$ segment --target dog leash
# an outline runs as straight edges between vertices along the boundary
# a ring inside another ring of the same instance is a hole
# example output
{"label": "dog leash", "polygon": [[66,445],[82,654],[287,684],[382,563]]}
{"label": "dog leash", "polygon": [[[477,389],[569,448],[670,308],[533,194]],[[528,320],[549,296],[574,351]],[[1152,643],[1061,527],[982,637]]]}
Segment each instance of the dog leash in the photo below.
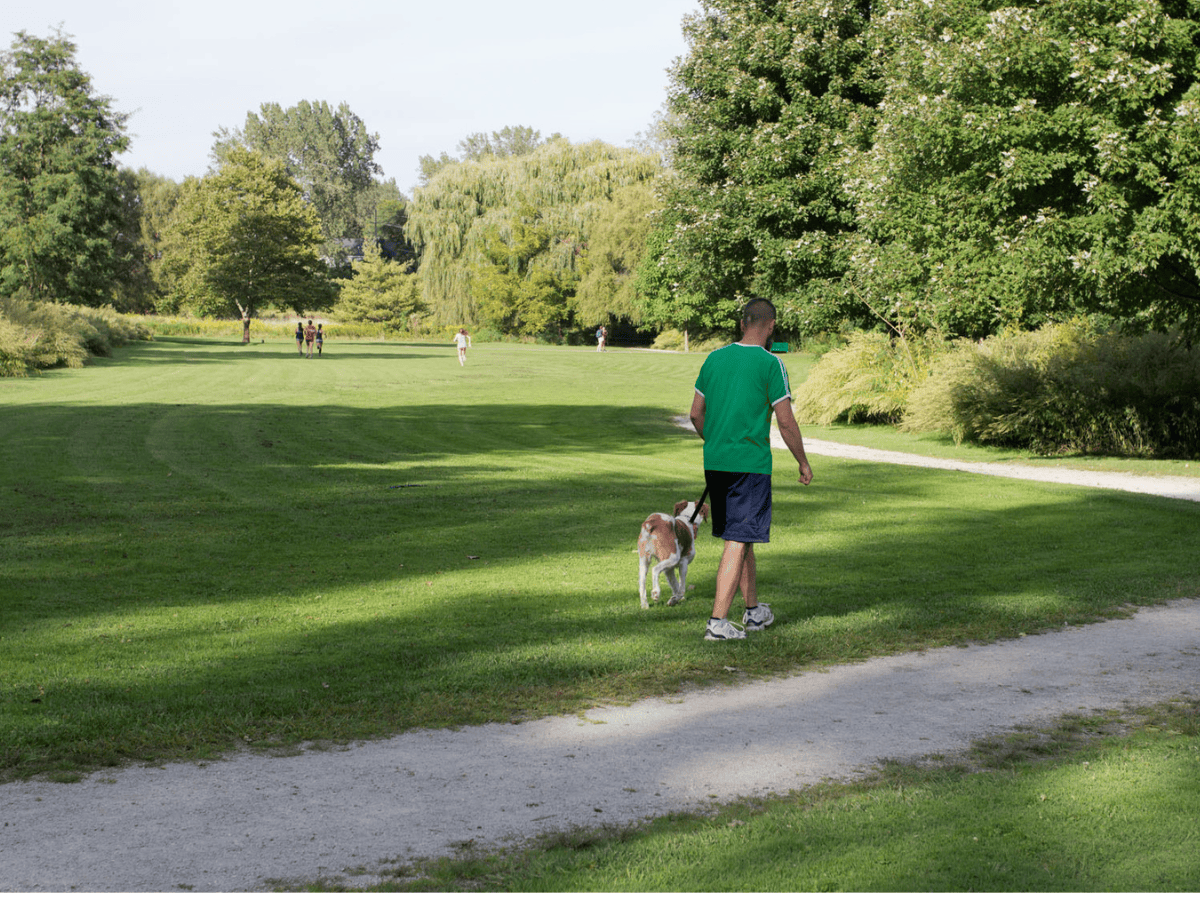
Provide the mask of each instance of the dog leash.
{"label": "dog leash", "polygon": [[708,487],[707,483],[705,488],[698,503],[695,506],[692,514],[689,520],[689,524],[694,524],[695,519],[708,494]]}

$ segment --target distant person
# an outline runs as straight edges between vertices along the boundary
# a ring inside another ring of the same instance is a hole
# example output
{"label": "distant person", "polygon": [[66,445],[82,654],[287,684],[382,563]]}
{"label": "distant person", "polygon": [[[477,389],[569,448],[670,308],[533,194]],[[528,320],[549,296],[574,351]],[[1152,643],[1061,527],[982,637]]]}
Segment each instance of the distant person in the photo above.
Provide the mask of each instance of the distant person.
{"label": "distant person", "polygon": [[298,353],[303,357],[303,352],[304,330],[302,322],[297,321],[295,336]]}
{"label": "distant person", "polygon": [[457,353],[460,366],[465,366],[466,351],[471,345],[471,339],[466,329],[462,328],[455,336],[454,340],[457,346]]}
{"label": "distant person", "polygon": [[319,324],[317,327],[315,338],[316,351],[318,356],[322,355],[323,343],[323,324]]}
{"label": "distant person", "polygon": [[311,319],[309,320],[304,330],[304,337],[307,354],[307,358],[312,358],[312,354],[313,344],[315,340],[316,330]]}
{"label": "distant person", "polygon": [[[767,349],[776,324],[775,307],[769,300],[754,298],[745,306],[742,318],[743,340],[708,354],[697,379],[690,419],[704,442],[703,453],[706,485],[711,504],[713,536],[725,540],[717,573],[714,603],[704,638],[708,640],[743,639],[746,631],[761,631],[775,620],[768,605],[757,600],[755,544],[769,542],[772,508],[770,423],[773,412],[783,439],[798,464],[800,484],[808,485],[813,477],[790,401],[790,388],[784,363]],[[728,612],[739,589],[745,602],[744,631],[728,621]]]}
{"label": "distant person", "polygon": [[598,343],[598,352],[604,352],[606,348],[607,330],[606,326],[602,326],[597,330],[596,335]]}

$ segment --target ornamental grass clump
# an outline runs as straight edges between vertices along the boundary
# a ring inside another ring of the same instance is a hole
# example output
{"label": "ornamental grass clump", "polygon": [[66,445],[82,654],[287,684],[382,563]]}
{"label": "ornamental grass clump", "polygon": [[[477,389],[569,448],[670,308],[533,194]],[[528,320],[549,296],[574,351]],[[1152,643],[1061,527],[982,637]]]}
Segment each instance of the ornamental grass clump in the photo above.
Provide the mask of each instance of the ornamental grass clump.
{"label": "ornamental grass clump", "polygon": [[935,357],[946,346],[941,339],[930,336],[895,337],[879,332],[860,332],[850,337],[846,346],[827,352],[813,368],[805,382],[796,389],[796,415],[802,421],[825,425],[837,422],[895,424],[903,417],[910,393],[927,378]]}
{"label": "ornamental grass clump", "polygon": [[0,376],[24,376],[36,370],[60,367],[78,368],[91,356],[109,356],[114,348],[136,340],[149,339],[149,329],[108,307],[97,309],[58,303],[37,303],[17,297],[0,299]]}
{"label": "ornamental grass clump", "polygon": [[1091,333],[1081,324],[1050,325],[1036,332],[1004,334],[978,343],[960,342],[939,361],[931,377],[911,395],[903,422],[905,430],[948,434],[956,440],[1029,449],[1043,453],[1078,453],[1144,457],[1197,458],[1200,454],[1200,352],[1163,333],[1137,336]]}

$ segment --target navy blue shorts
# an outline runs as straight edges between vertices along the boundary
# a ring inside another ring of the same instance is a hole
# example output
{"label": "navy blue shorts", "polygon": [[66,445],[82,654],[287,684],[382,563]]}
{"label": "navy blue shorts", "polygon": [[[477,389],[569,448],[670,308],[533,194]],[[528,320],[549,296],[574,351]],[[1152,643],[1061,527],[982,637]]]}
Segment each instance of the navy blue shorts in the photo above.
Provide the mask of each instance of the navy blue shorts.
{"label": "navy blue shorts", "polygon": [[752,544],[769,542],[772,508],[771,476],[767,474],[740,473],[706,470],[705,477],[709,495],[713,536],[726,540]]}

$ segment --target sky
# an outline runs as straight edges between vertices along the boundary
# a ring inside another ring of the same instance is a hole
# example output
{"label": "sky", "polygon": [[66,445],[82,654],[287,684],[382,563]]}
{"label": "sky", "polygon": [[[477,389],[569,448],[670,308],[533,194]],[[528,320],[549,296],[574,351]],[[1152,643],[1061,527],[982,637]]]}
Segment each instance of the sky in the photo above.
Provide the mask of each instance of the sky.
{"label": "sky", "polygon": [[118,162],[177,179],[206,173],[214,130],[242,127],[248,113],[271,101],[288,108],[303,100],[347,104],[381,142],[376,161],[407,195],[417,182],[421,155],[457,154],[457,145],[466,135],[528,125],[546,137],[557,132],[576,143],[598,139],[623,147],[647,130],[667,97],[668,67],[687,51],[680,26],[685,15],[700,10],[700,0],[393,0],[383,3],[258,0],[18,0],[0,10],[0,48],[7,49],[16,31],[46,37],[58,26],[77,44],[76,61],[92,78],[94,92],[113,98],[113,109],[131,114],[127,127],[132,146]]}

